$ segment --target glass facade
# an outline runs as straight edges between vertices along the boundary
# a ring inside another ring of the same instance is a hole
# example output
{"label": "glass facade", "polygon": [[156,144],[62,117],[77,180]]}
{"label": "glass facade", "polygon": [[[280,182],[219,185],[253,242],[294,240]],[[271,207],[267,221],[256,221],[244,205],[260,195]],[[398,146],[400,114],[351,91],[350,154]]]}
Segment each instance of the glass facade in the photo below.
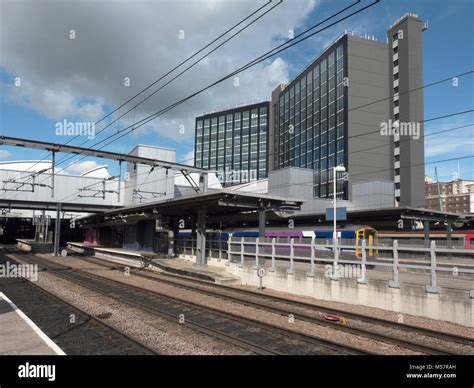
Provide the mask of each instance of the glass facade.
{"label": "glass facade", "polygon": [[195,166],[211,170],[216,170],[220,181],[225,186],[248,182],[267,177],[268,165],[267,145],[268,141],[268,125],[269,103],[266,102],[242,107],[226,111],[201,116],[196,119],[195,160]]}
{"label": "glass facade", "polygon": [[[346,41],[342,39],[330,48],[307,68],[280,93],[278,103],[275,107],[275,168],[294,167],[310,168],[314,170],[313,183],[313,197],[329,198],[333,196],[333,166],[346,164],[346,139],[347,127],[345,111],[346,97],[345,79],[346,75],[345,54]],[[342,180],[337,178],[337,196],[341,198],[346,197],[345,186]]]}

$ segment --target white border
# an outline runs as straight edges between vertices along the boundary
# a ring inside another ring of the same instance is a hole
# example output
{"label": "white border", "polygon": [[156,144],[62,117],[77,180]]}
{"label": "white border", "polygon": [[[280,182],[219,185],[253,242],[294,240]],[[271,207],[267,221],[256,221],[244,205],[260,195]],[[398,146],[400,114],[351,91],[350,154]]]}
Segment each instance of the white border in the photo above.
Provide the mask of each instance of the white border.
{"label": "white border", "polygon": [[66,353],[55,343],[25,314],[2,292],[0,292],[0,298],[6,301],[15,312],[20,316],[47,345],[50,348],[58,355],[66,355]]}

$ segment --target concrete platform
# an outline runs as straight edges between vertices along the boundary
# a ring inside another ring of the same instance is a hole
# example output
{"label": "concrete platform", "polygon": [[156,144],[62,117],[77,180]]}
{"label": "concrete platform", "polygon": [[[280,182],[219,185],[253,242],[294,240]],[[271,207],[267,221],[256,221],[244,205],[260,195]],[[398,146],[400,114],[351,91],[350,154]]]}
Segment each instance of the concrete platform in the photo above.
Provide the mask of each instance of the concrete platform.
{"label": "concrete platform", "polygon": [[17,247],[22,250],[25,251],[33,253],[53,253],[54,249],[54,247],[53,243],[38,242],[33,240],[21,239],[17,239]]}
{"label": "concrete platform", "polygon": [[65,353],[43,332],[5,295],[0,292],[0,355],[64,355]]}
{"label": "concrete platform", "polygon": [[202,267],[200,266],[196,266],[193,262],[179,258],[177,259],[156,259],[152,260],[153,265],[166,272],[196,278],[213,282],[227,285],[240,284],[240,278],[230,274],[223,268],[211,266]]}
{"label": "concrete platform", "polygon": [[156,258],[161,256],[155,253],[147,251],[132,250],[123,248],[102,246],[98,245],[94,245],[86,244],[78,242],[68,242],[67,244],[68,248],[76,252],[85,254],[93,256],[106,255],[110,255],[114,257],[118,257],[130,259],[151,259]]}
{"label": "concrete platform", "polygon": [[197,266],[191,261],[179,258],[173,258],[171,259],[165,258],[161,255],[149,252],[129,250],[122,248],[111,248],[100,246],[93,246],[81,243],[75,243],[71,242],[67,245],[72,251],[104,259],[125,265],[136,267],[143,267],[152,266],[153,269],[174,274],[196,278],[216,283],[229,285],[234,284],[240,284],[240,279],[237,277],[228,273],[224,268],[212,267],[211,266],[203,267]]}
{"label": "concrete platform", "polygon": [[[443,258],[437,259],[437,267],[442,268],[446,268],[450,269],[456,267],[462,269],[474,269],[474,257],[465,258],[457,257],[453,254],[453,258],[449,259],[447,258]],[[400,258],[399,261],[401,264],[414,265],[429,265],[430,261],[430,258],[422,259],[413,259]],[[391,258],[382,258],[380,257],[376,259],[379,262],[388,263],[392,263],[393,259]]]}

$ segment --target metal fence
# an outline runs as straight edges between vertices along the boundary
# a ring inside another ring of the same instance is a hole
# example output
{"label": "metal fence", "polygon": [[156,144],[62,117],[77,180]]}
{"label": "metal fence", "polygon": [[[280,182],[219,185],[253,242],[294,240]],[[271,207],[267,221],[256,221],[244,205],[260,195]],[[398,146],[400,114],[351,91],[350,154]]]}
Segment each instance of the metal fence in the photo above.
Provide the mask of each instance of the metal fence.
{"label": "metal fence", "polygon": [[[228,260],[228,242],[221,240],[214,240],[206,239],[206,257],[211,258],[221,259]],[[197,240],[190,238],[182,238],[177,241],[176,248],[177,254],[182,254],[194,256],[196,253],[196,248]]]}
{"label": "metal fence", "polygon": [[[439,245],[432,240],[429,247],[415,246],[400,246],[396,240],[390,245],[386,244],[369,247],[364,240],[359,247],[361,257],[356,257],[356,247],[353,240],[342,240],[338,245],[340,259],[334,262],[334,249],[332,241],[310,238],[254,238],[250,237],[240,238],[230,237],[228,241],[214,240],[206,240],[206,257],[220,259],[236,263],[240,266],[249,265],[257,267],[265,266],[270,271],[283,270],[290,274],[294,272],[304,272],[309,276],[314,276],[316,272],[323,272],[335,280],[344,277],[355,277],[358,283],[364,284],[371,279],[386,280],[391,288],[399,288],[401,283],[412,283],[426,285],[426,292],[438,293],[440,286],[455,289],[470,291],[470,296],[474,298],[474,251],[458,247],[448,248]],[[196,239],[180,239],[177,252],[195,256]]]}
{"label": "metal fence", "polygon": [[[387,280],[390,287],[399,288],[402,276],[404,282],[421,284],[426,285],[426,291],[434,293],[438,292],[440,286],[471,291],[469,295],[474,296],[474,251],[456,247],[450,248],[438,247],[435,241],[431,241],[429,247],[407,246],[399,246],[398,241],[393,241],[392,246],[380,245],[369,247],[362,240],[360,258],[356,256],[356,245],[338,244],[340,260],[334,261],[334,248],[332,243],[317,243],[315,238],[288,239],[288,241],[274,238],[230,238],[228,242],[228,262],[235,261],[241,266],[251,262],[255,267],[268,266],[270,271],[284,269],[288,273],[292,273],[296,270],[307,272],[307,276],[314,276],[317,267],[323,266],[326,273],[333,279],[344,277],[357,277],[357,281],[362,284],[367,283],[369,278]],[[369,252],[374,255],[368,259]]]}

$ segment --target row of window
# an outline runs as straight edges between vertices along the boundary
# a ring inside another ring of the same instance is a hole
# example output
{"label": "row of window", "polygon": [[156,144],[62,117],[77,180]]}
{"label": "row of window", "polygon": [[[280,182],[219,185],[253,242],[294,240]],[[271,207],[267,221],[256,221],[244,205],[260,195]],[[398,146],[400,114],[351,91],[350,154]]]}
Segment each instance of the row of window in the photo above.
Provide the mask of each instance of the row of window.
{"label": "row of window", "polygon": [[195,166],[219,171],[218,177],[224,185],[236,184],[246,182],[250,180],[263,178],[267,176],[267,153],[268,123],[268,111],[267,105],[230,114],[196,120],[196,135]]}
{"label": "row of window", "polygon": [[[276,136],[275,165],[279,168],[290,166],[315,169],[313,194],[317,197],[327,197],[332,196],[332,186],[329,185],[332,169],[335,165],[344,164],[345,154],[345,142],[344,99],[345,95],[344,76],[344,47],[342,43],[306,70],[300,78],[285,88],[284,92],[280,96],[276,114],[278,118]],[[339,194],[343,194],[344,184],[336,190]]]}
{"label": "row of window", "polygon": [[198,119],[196,122],[196,131],[197,135],[203,128],[209,128],[210,125],[214,127],[219,125],[219,128],[224,128],[225,124],[232,124],[239,126],[241,121],[248,123],[251,119],[252,126],[257,125],[258,120],[259,116],[261,119],[267,117],[267,105],[259,108],[255,108],[251,110],[246,110],[242,112],[236,112],[232,114],[223,115],[205,119]]}

